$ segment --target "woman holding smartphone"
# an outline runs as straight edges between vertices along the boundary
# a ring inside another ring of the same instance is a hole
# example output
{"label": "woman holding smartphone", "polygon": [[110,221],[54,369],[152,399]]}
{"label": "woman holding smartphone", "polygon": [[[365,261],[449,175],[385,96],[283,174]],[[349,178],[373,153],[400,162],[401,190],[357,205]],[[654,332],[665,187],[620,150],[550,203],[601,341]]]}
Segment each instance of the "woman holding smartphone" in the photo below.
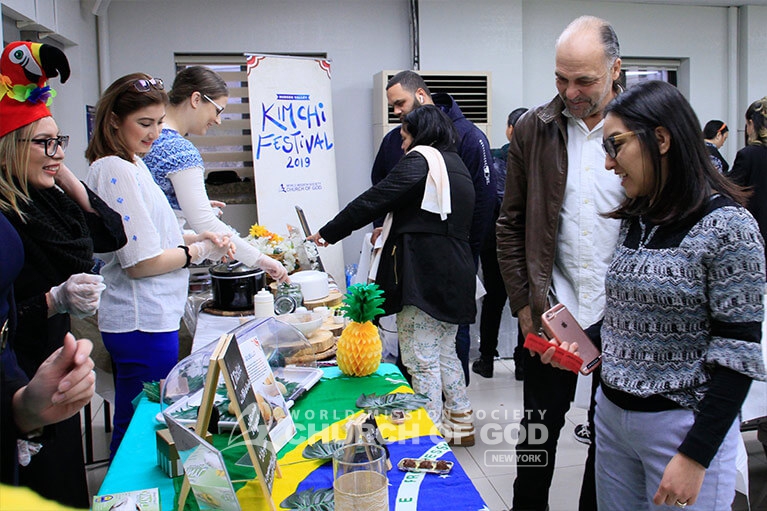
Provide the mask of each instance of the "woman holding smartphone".
{"label": "woman holding smartphone", "polygon": [[747,195],[715,169],[708,156],[694,111],[679,91],[666,82],[650,81],[637,84],[608,104],[604,123],[606,166],[620,176],[628,199],[608,216],[622,220],[619,242],[606,276],[606,308],[600,332],[602,351],[601,385],[596,397],[596,483],[599,509],[620,510],[651,509],[653,504],[714,511],[730,508],[735,493],[737,444],[740,436],[738,413],[753,379],[767,379],[760,346],[765,278],[764,244],[757,223],[744,207]]}
{"label": "woman holding smartphone", "polygon": [[232,241],[236,247],[238,259],[250,267],[260,267],[278,282],[288,280],[287,271],[281,263],[264,254],[237,235],[233,228],[223,223],[215,214],[205,188],[204,177],[205,168],[199,151],[185,136],[189,134],[203,136],[210,127],[221,124],[221,117],[228,100],[228,90],[225,81],[211,69],[201,66],[193,66],[178,72],[169,95],[169,103],[161,133],[143,159],[155,180],[167,197],[175,213],[196,232],[212,231],[230,233]]}
{"label": "woman holding smartphone", "polygon": [[142,390],[142,383],[163,379],[178,360],[178,331],[188,290],[188,265],[209,259],[220,260],[230,252],[229,235],[206,232],[201,234],[183,235],[171,207],[140,157],[149,150],[159,134],[164,117],[167,98],[162,80],[139,72],[120,78],[110,85],[97,103],[95,130],[85,154],[91,164],[86,181],[112,208],[120,213],[128,240],[127,245],[116,252],[102,255],[105,264],[101,272],[107,285],[99,314],[99,330],[116,367],[115,427],[110,448],[113,457],[133,414],[131,402]]}

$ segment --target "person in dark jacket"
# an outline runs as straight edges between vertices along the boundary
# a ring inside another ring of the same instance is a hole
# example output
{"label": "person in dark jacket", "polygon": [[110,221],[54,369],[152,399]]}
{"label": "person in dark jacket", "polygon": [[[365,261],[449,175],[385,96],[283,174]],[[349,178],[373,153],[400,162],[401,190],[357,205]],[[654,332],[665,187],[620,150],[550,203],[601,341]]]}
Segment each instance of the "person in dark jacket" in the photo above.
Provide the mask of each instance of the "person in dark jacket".
{"label": "person in dark jacket", "polygon": [[0,245],[0,413],[2,438],[0,444],[0,481],[6,484],[18,485],[19,446],[28,447],[25,439],[35,437],[30,441],[46,443],[46,438],[41,428],[71,416],[91,400],[95,389],[95,375],[92,371],[94,361],[88,356],[93,346],[88,340],[75,341],[71,335],[65,340],[65,347],[58,351],[46,361],[30,380],[18,364],[12,347],[15,327],[15,303],[13,297],[13,284],[23,266],[24,254],[22,242],[15,230],[4,215],[0,212],[0,239],[4,240]]}
{"label": "person in dark jacket", "polygon": [[[482,266],[483,281],[486,293],[482,301],[482,308],[480,318],[480,358],[474,361],[472,365],[472,371],[486,378],[493,377],[494,359],[498,354],[497,350],[499,329],[504,306],[507,301],[506,291],[498,264],[495,234],[491,233],[486,239],[480,254]],[[497,199],[493,219],[493,223],[497,220],[504,192],[507,160],[509,142],[498,149],[493,149],[493,156],[497,179]],[[515,380],[522,381],[524,377],[523,366],[524,355],[523,348],[524,339],[518,326],[517,341],[513,356],[515,364]],[[529,109],[523,107],[514,110],[508,115],[506,134],[507,139],[510,143],[516,121]]]}
{"label": "person in dark jacket", "polygon": [[[85,186],[62,162],[69,137],[61,134],[47,106],[47,73],[55,77],[60,71],[62,82],[69,76],[69,68],[64,53],[53,47],[37,43],[15,42],[8,45],[0,58],[0,72],[12,80],[30,80],[30,68],[44,73],[28,84],[33,90],[25,101],[7,94],[0,101],[0,168],[0,195],[3,212],[19,234],[24,246],[24,265],[15,284],[15,298],[18,306],[15,350],[19,365],[31,379],[48,357],[61,347],[70,329],[70,314],[85,317],[96,313],[104,286],[102,276],[93,274],[95,249],[102,253],[116,250],[126,243],[121,217]],[[19,481],[46,497],[71,506],[86,507],[90,504],[82,449],[80,417],[75,415],[50,427],[51,434],[44,447],[19,473]],[[28,59],[38,59],[37,66],[25,65]],[[23,85],[14,81],[14,87]],[[18,66],[26,67],[21,73]]]}
{"label": "person in dark jacket", "polygon": [[[456,145],[458,154],[469,171],[474,186],[475,198],[470,236],[470,244],[476,273],[481,249],[486,237],[493,234],[494,224],[493,216],[496,202],[496,181],[490,145],[484,133],[465,117],[459,106],[448,93],[431,93],[423,78],[414,71],[405,70],[393,76],[389,81],[386,88],[388,102],[394,112],[401,120],[410,112],[424,105],[436,105],[450,118],[458,134],[458,139]],[[374,185],[380,181],[390,172],[403,156],[402,141],[399,128],[395,128],[388,133],[382,141],[372,169],[371,178]],[[463,368],[466,384],[470,382],[469,357],[470,344],[469,325],[473,320],[459,326],[456,341],[456,349]],[[405,368],[399,364],[404,373],[408,376]]]}
{"label": "person in dark jacket", "polygon": [[470,322],[476,314],[475,293],[476,280],[469,241],[474,201],[474,191],[469,173],[454,148],[456,133],[448,116],[435,106],[424,106],[407,114],[402,123],[403,148],[407,153],[385,178],[355,199],[309,239],[323,246],[337,242],[381,216],[386,215],[381,236],[384,240],[375,280],[384,292],[386,314],[397,314],[397,328],[402,359],[411,374],[414,392],[425,394],[431,399],[425,406],[431,418],[451,443],[463,446],[474,445],[473,413],[454,346],[457,324]]}
{"label": "person in dark jacket", "polygon": [[706,123],[703,131],[704,141],[712,162],[717,170],[721,173],[727,173],[729,169],[729,165],[719,151],[728,138],[729,130],[726,124],[720,120],[712,120]]}
{"label": "person in dark jacket", "polygon": [[726,175],[735,182],[752,190],[752,194],[748,201],[747,208],[756,220],[763,238],[767,240],[767,95],[751,104],[748,108],[746,114],[746,127],[747,145],[737,153],[732,169]]}

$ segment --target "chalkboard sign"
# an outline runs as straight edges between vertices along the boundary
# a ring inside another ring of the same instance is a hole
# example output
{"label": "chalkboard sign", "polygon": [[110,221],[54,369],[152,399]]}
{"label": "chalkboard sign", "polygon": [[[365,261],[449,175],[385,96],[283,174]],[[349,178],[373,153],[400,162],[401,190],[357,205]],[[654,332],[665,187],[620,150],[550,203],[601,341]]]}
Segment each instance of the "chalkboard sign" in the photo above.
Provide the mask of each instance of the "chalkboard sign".
{"label": "chalkboard sign", "polygon": [[[271,511],[276,511],[271,492],[275,476],[281,476],[277,462],[277,456],[266,425],[261,417],[255,394],[238,344],[233,334],[223,334],[211,355],[204,389],[195,429],[198,434],[203,434],[210,419],[219,376],[223,376],[251,461],[255,469],[261,487]],[[190,487],[190,481],[186,473],[178,501],[178,510],[183,511]]]}
{"label": "chalkboard sign", "polygon": [[273,485],[277,461],[277,455],[269,435],[267,426],[261,416],[254,391],[241,352],[234,336],[231,336],[228,345],[224,350],[219,362],[230,392],[238,421],[248,449],[260,480],[270,494]]}

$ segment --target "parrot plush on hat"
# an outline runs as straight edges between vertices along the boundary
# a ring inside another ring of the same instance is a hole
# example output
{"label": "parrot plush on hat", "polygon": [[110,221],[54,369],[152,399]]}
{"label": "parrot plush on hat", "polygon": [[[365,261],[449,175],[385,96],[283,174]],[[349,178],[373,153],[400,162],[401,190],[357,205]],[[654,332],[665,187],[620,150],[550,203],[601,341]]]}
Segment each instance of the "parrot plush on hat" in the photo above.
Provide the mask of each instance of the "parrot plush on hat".
{"label": "parrot plush on hat", "polygon": [[51,115],[48,107],[57,93],[47,83],[49,78],[60,76],[61,82],[65,83],[71,74],[67,58],[61,50],[51,45],[39,43],[17,41],[7,45],[0,56],[0,137],[40,119]]}

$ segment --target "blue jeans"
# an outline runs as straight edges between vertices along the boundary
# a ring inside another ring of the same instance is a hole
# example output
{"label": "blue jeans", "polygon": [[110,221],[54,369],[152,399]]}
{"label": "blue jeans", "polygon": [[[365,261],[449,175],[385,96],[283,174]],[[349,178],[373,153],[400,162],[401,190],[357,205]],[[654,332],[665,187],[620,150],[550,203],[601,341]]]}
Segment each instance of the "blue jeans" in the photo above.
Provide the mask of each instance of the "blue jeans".
{"label": "blue jeans", "polygon": [[178,361],[178,331],[166,332],[148,332],[135,331],[124,333],[111,333],[101,332],[105,347],[109,352],[116,369],[114,426],[110,448],[110,458],[114,457],[134,413],[132,402],[143,390],[143,383],[156,381],[165,378]]}
{"label": "blue jeans", "polygon": [[[682,408],[656,412],[640,412],[624,410],[607,399],[599,388],[597,393],[595,417],[596,439],[596,481],[598,508],[613,511],[630,511],[671,509],[666,505],[656,506],[652,501],[668,463],[675,454],[695,420],[693,411]],[[736,418],[707,470],[696,502],[684,509],[692,511],[706,510],[715,511],[730,509],[735,495],[737,446],[739,439],[739,422]]]}

